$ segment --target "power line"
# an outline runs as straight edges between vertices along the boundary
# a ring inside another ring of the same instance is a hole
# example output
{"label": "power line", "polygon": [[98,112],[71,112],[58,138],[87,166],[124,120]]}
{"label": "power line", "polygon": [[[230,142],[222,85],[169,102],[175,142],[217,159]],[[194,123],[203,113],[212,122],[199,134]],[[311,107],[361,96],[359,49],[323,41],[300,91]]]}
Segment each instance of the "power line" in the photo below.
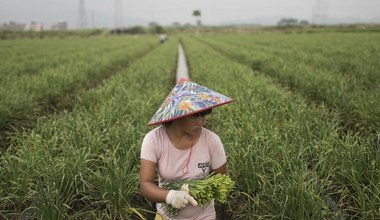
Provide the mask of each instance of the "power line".
{"label": "power line", "polygon": [[114,22],[115,28],[118,28],[123,27],[123,23],[122,4],[121,0],[115,0],[114,17]]}
{"label": "power line", "polygon": [[87,17],[85,8],[85,4],[84,0],[79,0],[78,18],[78,28],[83,29],[87,27]]}
{"label": "power line", "polygon": [[329,11],[328,7],[328,3],[327,0],[317,0],[316,4],[313,8],[312,17],[312,23],[315,24],[327,24],[329,16],[328,10]]}

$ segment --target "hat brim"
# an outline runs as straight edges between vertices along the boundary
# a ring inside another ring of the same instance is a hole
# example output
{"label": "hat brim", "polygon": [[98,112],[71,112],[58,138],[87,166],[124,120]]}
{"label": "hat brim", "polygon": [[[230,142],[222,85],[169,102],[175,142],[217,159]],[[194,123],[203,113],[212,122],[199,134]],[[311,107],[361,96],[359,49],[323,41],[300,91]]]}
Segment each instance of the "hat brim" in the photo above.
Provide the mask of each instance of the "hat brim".
{"label": "hat brim", "polygon": [[213,90],[190,81],[186,81],[176,84],[149,122],[148,125],[154,125],[161,124],[181,118],[200,112],[223,105],[233,102],[233,99],[230,98]]}
{"label": "hat brim", "polygon": [[178,119],[186,117],[197,113],[205,111],[209,109],[213,109],[213,108],[227,104],[232,102],[235,100],[230,100],[228,101],[227,101],[223,103],[218,104],[214,106],[209,107],[202,109],[189,113],[182,115],[170,118],[170,119],[165,120],[152,123],[149,123],[148,126],[150,126],[162,124]]}

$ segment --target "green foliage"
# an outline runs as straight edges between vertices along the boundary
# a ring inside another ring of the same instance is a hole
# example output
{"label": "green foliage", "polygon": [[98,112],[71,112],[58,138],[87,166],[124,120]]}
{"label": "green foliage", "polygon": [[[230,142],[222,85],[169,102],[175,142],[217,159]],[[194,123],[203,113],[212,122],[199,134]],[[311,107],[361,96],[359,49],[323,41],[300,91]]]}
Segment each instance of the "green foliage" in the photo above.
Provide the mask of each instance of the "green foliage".
{"label": "green foliage", "polygon": [[[200,180],[184,180],[175,182],[165,183],[162,187],[169,190],[179,190],[183,184],[188,184],[189,188],[190,194],[197,202],[200,207],[203,207],[214,199],[219,202],[223,203],[227,202],[227,197],[234,187],[235,183],[229,176],[221,174],[212,174],[205,178]],[[165,208],[169,215],[173,216],[177,214],[179,210],[175,208],[168,204],[165,204]]]}
{"label": "green foliage", "polygon": [[128,33],[133,34],[142,34],[146,33],[146,31],[144,27],[140,26],[134,26],[128,29]]}
{"label": "green foliage", "polygon": [[[237,184],[230,194],[224,210],[229,219],[331,219],[340,218],[375,219],[380,216],[380,166],[378,117],[379,109],[379,79],[377,75],[379,55],[378,32],[370,30],[359,32],[359,26],[356,30],[338,34],[334,28],[314,29],[309,33],[276,33],[205,35],[201,37],[182,36],[192,80],[234,98],[235,102],[217,109],[208,117],[206,126],[218,134],[224,144],[228,158],[228,174]],[[19,131],[7,137],[7,150],[3,150],[0,159],[0,219],[19,219],[26,216],[44,219],[143,219],[145,214],[155,211],[138,192],[139,151],[143,136],[149,129],[145,124],[173,86],[178,42],[171,40],[159,47],[156,36],[114,37],[106,38],[93,38],[47,39],[0,41],[0,91],[0,115],[2,128],[12,127],[16,121],[21,128],[35,120],[35,125],[31,131]],[[35,113],[57,101],[67,104],[70,108],[40,117]],[[69,98],[61,99],[71,90]]]}
{"label": "green foliage", "polygon": [[376,69],[380,68],[379,61],[380,48],[374,45],[379,40],[380,34],[361,34],[323,33],[325,34],[303,35],[269,34],[255,35],[236,35],[207,37],[203,39],[209,45],[241,63],[251,67],[255,70],[267,75],[275,79],[284,86],[301,93],[311,102],[323,103],[330,108],[340,112],[344,124],[348,127],[373,131],[380,129],[380,108],[377,101],[380,97],[380,79],[377,75]]}
{"label": "green foliage", "polygon": [[[32,133],[18,133],[14,135],[8,150],[1,155],[0,166],[1,179],[0,186],[0,217],[5,218],[19,218],[30,211],[33,218],[52,219],[111,219],[130,219],[137,216],[141,217],[144,210],[150,208],[139,195],[138,184],[138,173],[139,151],[143,136],[147,131],[147,119],[157,106],[170,84],[171,74],[176,58],[176,50],[177,46],[174,41],[154,49],[144,56],[129,63],[128,68],[122,68],[115,70],[115,74],[99,87],[78,93],[76,98],[77,102],[70,112],[65,111],[45,117],[39,118]],[[132,37],[124,40],[137,45],[129,49],[121,48],[127,54],[146,50],[150,38],[145,38],[137,43]],[[114,65],[115,54],[109,53],[103,55],[105,64]],[[114,38],[108,45],[110,51],[116,50],[111,42],[117,43],[120,48],[120,39]]]}
{"label": "green foliage", "polygon": [[35,39],[56,38],[86,38],[103,35],[108,31],[104,29],[87,29],[85,30],[75,30],[55,31],[57,30],[37,31],[0,31],[0,40],[11,39]]}
{"label": "green foliage", "polygon": [[192,14],[193,16],[197,17],[201,16],[201,11],[199,10],[194,10]]}
{"label": "green foliage", "polygon": [[[243,43],[243,40],[220,43],[232,39],[246,36],[232,35],[197,38],[201,41],[187,37],[183,39],[192,72],[192,80],[227,95],[236,101],[232,104],[215,109],[208,119],[208,124],[221,138],[227,150],[229,174],[236,182],[236,190],[227,213],[231,219],[257,219],[264,218],[297,219],[328,219],[340,217],[360,217],[370,219],[380,215],[378,208],[380,204],[378,195],[380,187],[379,158],[376,152],[376,143],[371,135],[364,136],[353,132],[347,132],[341,125],[339,114],[332,112],[324,105],[310,104],[304,95],[282,87],[275,78],[270,77],[263,72],[254,71],[244,62],[237,62],[230,58],[229,53],[248,60],[252,57],[245,54],[261,54],[261,50],[246,50],[241,47],[236,47],[225,53],[219,53],[234,44]],[[265,42],[270,35],[245,37],[257,37]],[[269,59],[261,62],[265,66],[273,60]],[[265,48],[267,44],[257,45]],[[306,73],[298,72],[300,76]],[[200,42],[207,40],[207,44]],[[246,48],[251,47],[247,43]]]}
{"label": "green foliage", "polygon": [[[2,95],[0,102],[0,128],[10,129],[12,127],[27,127],[34,115],[41,113],[47,105],[58,103],[64,94],[68,94],[85,87],[91,86],[91,84],[113,73],[107,73],[121,65],[125,65],[152,48],[156,43],[156,39],[150,36],[140,38],[88,39],[87,40],[77,39],[69,39],[61,40],[55,39],[42,41],[38,40],[24,41],[5,41],[1,42],[2,50],[0,54],[2,61],[0,68],[0,76],[2,77],[0,83],[0,91]],[[100,56],[92,56],[97,53]]]}

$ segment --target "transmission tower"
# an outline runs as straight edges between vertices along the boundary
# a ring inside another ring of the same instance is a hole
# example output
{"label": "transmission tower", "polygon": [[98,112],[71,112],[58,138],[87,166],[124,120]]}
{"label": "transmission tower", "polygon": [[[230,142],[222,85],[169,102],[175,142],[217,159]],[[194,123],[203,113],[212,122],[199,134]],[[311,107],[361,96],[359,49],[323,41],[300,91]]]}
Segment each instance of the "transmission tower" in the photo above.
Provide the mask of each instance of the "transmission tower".
{"label": "transmission tower", "polygon": [[328,14],[328,5],[327,0],[317,0],[316,4],[313,8],[312,17],[312,23],[315,24],[327,24],[329,15]]}
{"label": "transmission tower", "polygon": [[79,0],[79,4],[78,17],[78,28],[83,29],[87,27],[87,17],[85,7],[84,0]]}
{"label": "transmission tower", "polygon": [[114,23],[116,29],[117,28],[123,27],[123,23],[122,6],[122,1],[120,0],[115,0],[114,17],[115,15],[114,19]]}

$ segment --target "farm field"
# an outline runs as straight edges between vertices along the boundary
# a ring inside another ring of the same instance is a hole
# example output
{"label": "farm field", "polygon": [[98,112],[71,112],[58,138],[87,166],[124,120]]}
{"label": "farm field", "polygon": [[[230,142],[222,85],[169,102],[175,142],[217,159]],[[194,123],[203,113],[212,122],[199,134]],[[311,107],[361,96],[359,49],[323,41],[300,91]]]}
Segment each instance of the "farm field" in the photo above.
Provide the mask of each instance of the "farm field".
{"label": "farm field", "polygon": [[1,79],[0,120],[1,133],[0,184],[0,219],[16,219],[27,216],[48,219],[145,219],[152,215],[155,207],[140,195],[138,186],[139,156],[142,139],[151,128],[146,123],[175,84],[177,46],[180,41],[185,50],[191,80],[233,98],[236,102],[216,109],[207,119],[206,127],[216,132],[221,138],[226,150],[228,161],[228,174],[238,183],[227,204],[216,204],[221,219],[333,219],[337,218],[360,219],[380,219],[380,156],[379,151],[380,123],[379,48],[380,34],[363,32],[347,33],[330,33],[290,34],[285,33],[181,35],[170,36],[170,40],[160,45],[156,36],[77,39],[11,40],[0,41],[0,73]]}
{"label": "farm field", "polygon": [[213,36],[202,40],[215,49],[238,61],[251,67],[258,72],[261,72],[275,79],[284,86],[303,94],[308,100],[325,104],[333,109],[339,109],[342,118],[349,127],[380,129],[380,109],[378,103],[380,99],[380,81],[379,77],[380,59],[379,33],[325,33],[323,34],[264,34],[251,37],[246,35],[234,35],[218,37]]}
{"label": "farm field", "polygon": [[43,108],[50,104],[51,105],[60,101],[62,94],[66,94],[73,90],[86,84],[94,83],[105,78],[121,65],[127,65],[131,60],[136,58],[147,52],[154,44],[153,37],[149,38],[133,38],[126,40],[115,39],[111,41],[104,39],[90,39],[85,42],[78,40],[62,40],[4,41],[0,42],[2,48],[1,57],[2,62],[0,66],[1,85],[0,90],[2,97],[0,104],[0,127],[5,128],[17,125],[13,122],[27,122],[30,115],[36,114],[40,113]]}

